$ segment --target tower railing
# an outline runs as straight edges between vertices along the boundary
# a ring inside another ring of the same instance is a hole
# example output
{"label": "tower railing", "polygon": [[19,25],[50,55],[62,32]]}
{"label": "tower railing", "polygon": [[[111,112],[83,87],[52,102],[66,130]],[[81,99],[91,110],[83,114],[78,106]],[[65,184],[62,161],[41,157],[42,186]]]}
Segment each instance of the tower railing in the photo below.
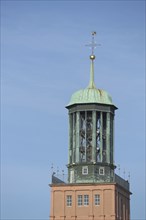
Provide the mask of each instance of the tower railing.
{"label": "tower railing", "polygon": [[[74,181],[73,179],[72,183],[68,181],[68,174],[57,174],[53,173],[52,176],[52,184],[76,184],[76,178],[74,178]],[[111,182],[116,183],[124,188],[124,189],[129,190],[129,184],[128,180],[126,180],[116,174],[115,173],[113,181]],[[95,182],[94,182],[92,183],[97,183]]]}

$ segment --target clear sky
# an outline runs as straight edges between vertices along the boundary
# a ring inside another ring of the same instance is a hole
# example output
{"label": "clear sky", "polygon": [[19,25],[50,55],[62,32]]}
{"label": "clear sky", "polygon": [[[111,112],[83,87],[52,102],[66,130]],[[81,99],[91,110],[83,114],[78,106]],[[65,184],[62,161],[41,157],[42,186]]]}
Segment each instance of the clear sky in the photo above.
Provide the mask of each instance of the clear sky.
{"label": "clear sky", "polygon": [[87,86],[89,81],[90,59],[89,61],[90,49],[84,46],[91,41],[91,31],[97,31],[96,42],[102,45],[96,49],[95,74],[95,82],[97,87],[108,91],[118,109],[115,116],[115,161],[116,165],[120,164],[120,175],[124,178],[124,168],[126,180],[130,171],[130,187],[133,194],[131,198],[131,220],[145,219],[145,130],[144,126],[145,118],[145,44],[145,1],[47,1],[10,1],[1,1],[1,126],[1,219],[49,219],[50,189],[48,185],[51,180],[51,163],[56,171],[59,166],[60,173],[66,167],[68,156],[68,113],[65,107],[68,103],[73,92]]}

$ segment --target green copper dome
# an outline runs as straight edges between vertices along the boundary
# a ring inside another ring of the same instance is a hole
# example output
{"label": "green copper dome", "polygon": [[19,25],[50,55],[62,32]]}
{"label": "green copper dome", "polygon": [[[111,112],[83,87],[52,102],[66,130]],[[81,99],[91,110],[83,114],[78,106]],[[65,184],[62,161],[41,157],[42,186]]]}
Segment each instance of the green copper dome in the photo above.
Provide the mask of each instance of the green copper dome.
{"label": "green copper dome", "polygon": [[95,103],[104,104],[110,105],[113,105],[111,96],[105,91],[100,89],[92,88],[85,88],[87,89],[83,89],[78,91],[73,94],[69,103],[68,106],[76,104]]}
{"label": "green copper dome", "polygon": [[91,62],[90,73],[90,79],[88,87],[75,92],[72,96],[70,101],[68,105],[66,106],[68,107],[72,105],[79,104],[84,104],[93,103],[109,105],[113,105],[111,96],[105,91],[101,89],[97,89],[94,82],[94,59],[95,61],[94,49],[97,45],[94,41],[94,36],[96,33],[97,32],[92,32],[92,43],[89,45],[92,49],[92,53],[90,57]]}
{"label": "green copper dome", "polygon": [[90,56],[91,61],[90,78],[89,84],[87,88],[77,91],[73,94],[69,103],[67,106],[67,107],[75,104],[96,103],[109,105],[113,105],[111,96],[105,91],[101,89],[97,89],[94,82],[94,62],[95,56],[91,55],[93,56]]}

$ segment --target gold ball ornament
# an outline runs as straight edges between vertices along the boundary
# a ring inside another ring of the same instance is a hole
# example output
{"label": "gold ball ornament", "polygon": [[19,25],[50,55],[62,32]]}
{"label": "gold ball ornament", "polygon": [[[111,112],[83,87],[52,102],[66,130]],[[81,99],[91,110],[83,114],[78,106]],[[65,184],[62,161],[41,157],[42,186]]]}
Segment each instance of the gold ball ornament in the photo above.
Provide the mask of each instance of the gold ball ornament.
{"label": "gold ball ornament", "polygon": [[95,55],[90,55],[90,59],[93,60],[95,59]]}

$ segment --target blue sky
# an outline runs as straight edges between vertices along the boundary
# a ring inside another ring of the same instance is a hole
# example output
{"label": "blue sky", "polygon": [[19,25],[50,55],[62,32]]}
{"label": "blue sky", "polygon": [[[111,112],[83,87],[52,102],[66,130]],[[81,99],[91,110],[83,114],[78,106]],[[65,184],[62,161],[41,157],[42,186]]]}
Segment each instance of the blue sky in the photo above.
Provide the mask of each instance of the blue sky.
{"label": "blue sky", "polygon": [[68,158],[68,114],[65,107],[68,103],[73,92],[87,86],[89,79],[90,62],[89,58],[90,50],[84,45],[91,41],[90,34],[94,29],[97,33],[96,42],[102,45],[96,49],[95,74],[95,80],[96,86],[109,92],[113,99],[114,104],[119,108],[116,112],[115,121],[115,161],[116,165],[120,164],[120,174],[123,178],[124,168],[126,172],[125,176],[126,180],[130,171],[130,185],[132,193],[131,200],[131,219],[136,220],[145,219],[145,128],[144,124],[145,118],[145,15],[145,1],[1,1],[1,8],[1,201],[1,219],[49,219],[50,189],[48,185],[51,180],[51,164],[53,163],[55,172],[59,166],[60,173],[64,169]]}

